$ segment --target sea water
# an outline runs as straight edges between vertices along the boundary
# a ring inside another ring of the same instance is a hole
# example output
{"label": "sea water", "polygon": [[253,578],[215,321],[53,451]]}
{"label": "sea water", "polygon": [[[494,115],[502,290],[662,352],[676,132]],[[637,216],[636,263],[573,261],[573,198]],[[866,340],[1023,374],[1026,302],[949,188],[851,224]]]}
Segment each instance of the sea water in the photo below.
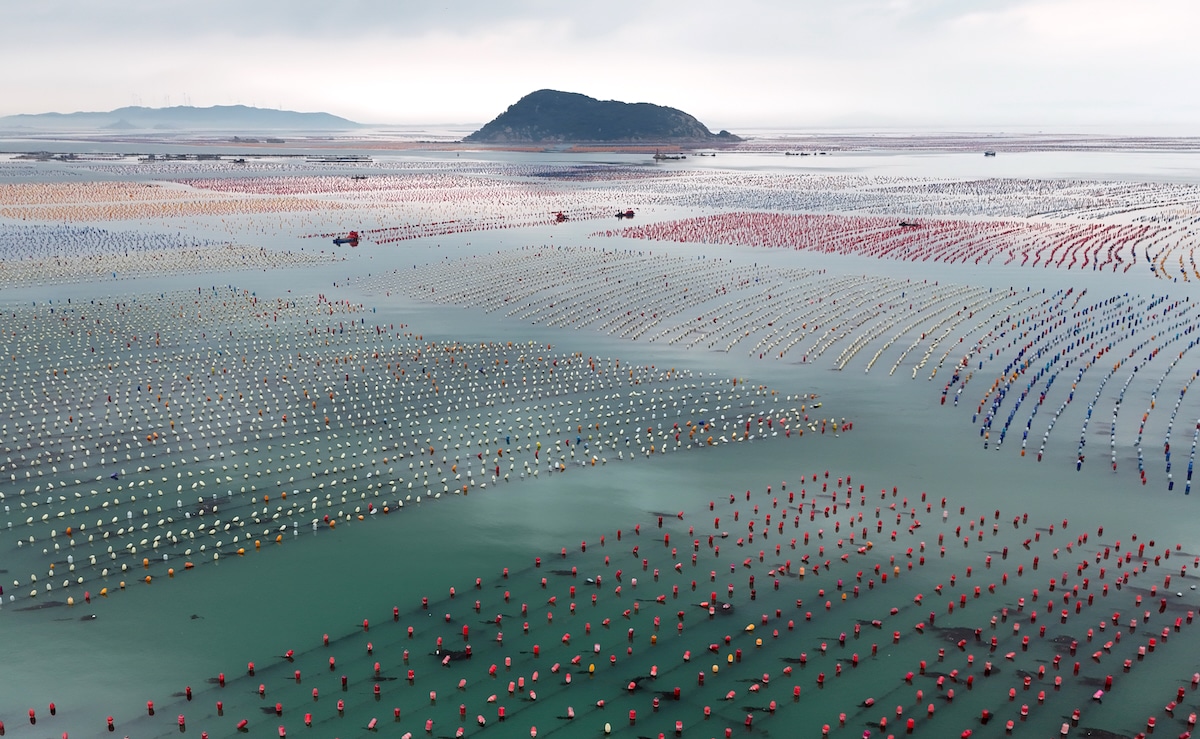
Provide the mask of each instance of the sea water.
{"label": "sea water", "polygon": [[[1066,422],[1046,463],[1016,458],[1010,445],[1000,452],[982,450],[962,410],[937,405],[938,384],[908,379],[906,371],[889,378],[834,371],[826,364],[756,362],[734,353],[690,351],[622,341],[593,332],[552,330],[465,308],[450,309],[363,289],[366,274],[550,240],[544,229],[450,236],[383,247],[366,245],[335,270],[313,269],[289,271],[286,286],[300,296],[322,293],[369,306],[371,323],[405,323],[432,341],[514,340],[548,344],[565,353],[622,357],[632,363],[684,367],[707,375],[744,377],[788,395],[817,394],[830,414],[854,421],[852,432],[788,438],[777,435],[705,449],[582,467],[410,505],[387,516],[316,532],[304,529],[243,558],[228,557],[144,586],[133,571],[123,592],[109,581],[110,597],[69,608],[21,610],[29,601],[3,606],[6,684],[0,714],[13,735],[104,734],[103,716],[114,715],[117,734],[141,737],[176,735],[176,714],[186,714],[186,732],[236,737],[235,721],[247,717],[253,735],[274,735],[276,725],[287,725],[290,735],[307,735],[300,716],[314,713],[313,736],[368,736],[367,722],[376,717],[386,732],[423,734],[425,720],[433,717],[436,736],[449,736],[461,724],[469,735],[525,736],[532,724],[545,733],[597,735],[606,721],[623,735],[671,734],[680,719],[687,735],[719,735],[727,725],[738,735],[818,736],[824,723],[846,737],[879,732],[878,718],[889,716],[888,733],[903,733],[903,720],[913,716],[925,736],[971,727],[979,736],[999,736],[1022,704],[1032,705],[1022,733],[1052,735],[1075,707],[1085,709],[1082,724],[1132,735],[1191,678],[1197,637],[1187,626],[1140,661],[1134,648],[1197,605],[1191,560],[1200,549],[1187,509],[1192,499],[1158,486],[1145,488],[1095,462],[1078,472],[1068,462],[1074,424]],[[1146,278],[1125,279],[1045,270],[986,270],[704,246],[701,250],[747,263],[765,262],[972,284],[1055,289],[1080,284],[1104,296],[1122,291],[1162,292],[1163,284]],[[1048,599],[1047,580],[1070,568],[1068,583],[1078,584],[1073,564],[1119,539],[1128,552],[1133,534],[1156,541],[1155,550],[1182,545],[1169,561],[1117,591],[1111,578],[1100,581],[1092,563],[1090,591],[1098,602],[1063,623],[1039,601],[1039,622],[1049,627],[1043,639],[1024,620],[1021,634],[1034,636],[1027,652],[1010,626],[1017,620],[1016,600],[1037,586]],[[852,476],[851,511],[863,513],[874,547],[866,556],[837,543],[828,523],[845,519],[844,508],[827,520],[820,510],[833,499],[822,496],[815,521],[789,507],[783,534],[771,534],[737,548],[736,539],[749,535],[742,521],[731,522],[731,509],[760,522],[775,499],[804,487],[810,500],[845,474]],[[278,276],[246,272],[19,289],[6,296],[12,303],[153,294],[202,286],[231,285],[271,298],[281,294]],[[966,174],[956,155],[903,155],[867,160],[834,156],[822,161],[880,173]],[[1138,165],[1098,163],[1105,155],[1020,155],[1036,162],[1025,175],[1074,177],[1083,172],[1119,171],[1133,177]],[[924,659],[929,673],[968,672],[966,654],[974,656],[974,687],[954,684],[959,697],[948,702],[929,676],[904,679]],[[463,648],[462,626],[469,625],[474,656],[442,668],[433,641],[440,635],[453,650]],[[892,558],[903,568],[888,585],[854,577],[858,569]],[[1025,692],[1015,672],[1049,664],[1057,652],[1064,662]],[[910,534],[887,507],[906,497],[923,525]],[[794,572],[801,553],[832,562],[830,572],[798,578]],[[554,243],[589,243],[590,224],[580,223],[552,232]],[[699,605],[711,591],[736,604],[734,615],[709,616]],[[1165,615],[1147,590],[1165,574],[1176,574]],[[1010,583],[972,610],[971,588],[995,582],[1007,570]],[[983,540],[964,546],[952,529],[981,517]],[[957,648],[959,632],[938,632],[946,627],[984,628],[982,641]],[[26,555],[5,538],[4,569],[20,572]],[[1108,674],[1116,675],[1117,689],[1102,705],[1090,697]],[[790,557],[794,570],[775,591],[768,571]],[[926,541],[926,563],[908,571],[906,549]],[[638,249],[690,254],[699,248],[637,242]],[[720,156],[714,166],[754,166],[752,156]],[[1049,640],[1058,635],[1078,640],[1077,655],[1069,655]],[[729,530],[718,557],[706,544],[708,534]],[[657,713],[650,704],[655,694],[681,687],[681,701],[663,696]],[[991,630],[986,619],[1006,605],[1011,616]],[[373,663],[382,662],[381,699],[375,702]],[[949,615],[945,603],[965,593],[970,604]],[[1144,161],[1146,177],[1161,175],[1157,153]],[[627,691],[628,682],[647,675],[657,665],[660,677]],[[507,683],[527,677],[526,693],[508,696]],[[508,708],[508,721],[498,723],[490,694]],[[960,584],[937,597],[932,591],[956,573]],[[789,541],[807,530],[813,543],[791,550]],[[755,696],[745,690],[765,673],[772,679]],[[1067,555],[1065,545],[1086,532],[1092,539]],[[882,535],[872,528],[877,505],[886,519]],[[1191,688],[1175,724],[1195,708]],[[648,644],[655,615],[662,617],[656,646]],[[36,732],[23,718],[28,707],[38,708]],[[995,663],[995,677],[978,677],[985,659]],[[1125,637],[1107,653],[1101,648],[1119,629]],[[998,716],[984,726],[977,718],[985,706]],[[860,596],[836,601],[852,584],[860,586]],[[571,585],[576,586],[576,615],[567,613]],[[622,594],[614,594],[616,569],[624,569]],[[830,555],[816,556],[817,528]],[[697,565],[690,564],[693,539],[701,540]],[[750,601],[746,578],[757,577],[756,598]],[[1097,627],[1119,610],[1119,626]],[[1002,644],[993,654],[986,645],[993,633]],[[945,535],[946,556],[938,555],[937,534]],[[156,717],[145,717],[147,699],[156,702]],[[1145,593],[1144,608],[1132,605],[1135,591]],[[936,624],[913,630],[935,610]],[[1056,673],[1065,677],[1059,692],[1049,683]],[[1097,593],[1102,581],[1111,585],[1107,601]],[[58,716],[47,716],[46,701],[56,701]],[[577,711],[573,722],[561,717],[569,704]],[[684,611],[684,631],[676,632],[677,611]],[[332,706],[339,698],[347,702],[343,717]],[[770,699],[778,701],[774,715],[762,710]],[[486,729],[475,727],[475,714],[487,717]],[[877,702],[870,711],[858,705],[869,696]],[[282,719],[271,710],[278,701],[286,707]],[[927,512],[918,502],[923,492],[933,508]],[[947,521],[941,521],[941,498],[947,498]],[[793,703],[791,686],[801,685],[801,698]],[[1120,661],[1129,658],[1135,666],[1125,675]],[[1039,690],[1047,691],[1046,706],[1036,705]],[[1179,581],[1178,565],[1185,564],[1190,576]],[[640,598],[638,615],[622,616]],[[458,719],[458,704],[469,706],[466,719]],[[1026,514],[1029,523],[1014,527],[1013,518]],[[256,662],[255,676],[246,675],[246,661]],[[496,679],[486,674],[490,664],[500,665]],[[818,672],[827,674],[824,689],[815,684]],[[215,701],[225,702],[224,716],[216,716]],[[401,707],[401,722],[392,721],[392,707]],[[209,682],[223,671],[225,688]],[[754,715],[753,729],[742,726],[746,714]],[[661,541],[669,533],[676,558]],[[628,711],[638,711],[637,725],[630,727]],[[938,709],[927,725],[925,705]],[[1009,703],[1007,688],[1017,687],[1016,701]],[[848,713],[845,729],[837,725],[840,712]],[[188,685],[194,692],[190,702],[180,695]],[[712,719],[703,720],[704,705],[713,707]],[[281,658],[288,649],[296,650],[292,663]],[[1083,663],[1078,678],[1070,668],[1075,661]],[[1040,540],[1023,547],[1040,527]],[[852,553],[847,564],[832,553]],[[602,587],[585,582],[600,574]],[[739,648],[742,661],[726,661]],[[569,688],[561,677],[573,669]],[[1174,727],[1160,718],[1161,732]],[[886,534],[899,529],[896,543]]]}

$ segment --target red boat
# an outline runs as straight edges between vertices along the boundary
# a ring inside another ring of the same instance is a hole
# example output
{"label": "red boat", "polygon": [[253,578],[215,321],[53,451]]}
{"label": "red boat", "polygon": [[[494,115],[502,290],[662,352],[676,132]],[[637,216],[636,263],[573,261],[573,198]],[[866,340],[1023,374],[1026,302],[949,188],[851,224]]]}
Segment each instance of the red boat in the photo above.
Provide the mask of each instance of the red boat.
{"label": "red boat", "polygon": [[351,231],[344,237],[333,238],[333,243],[336,245],[348,244],[352,247],[357,247],[359,242],[359,235],[357,231]]}

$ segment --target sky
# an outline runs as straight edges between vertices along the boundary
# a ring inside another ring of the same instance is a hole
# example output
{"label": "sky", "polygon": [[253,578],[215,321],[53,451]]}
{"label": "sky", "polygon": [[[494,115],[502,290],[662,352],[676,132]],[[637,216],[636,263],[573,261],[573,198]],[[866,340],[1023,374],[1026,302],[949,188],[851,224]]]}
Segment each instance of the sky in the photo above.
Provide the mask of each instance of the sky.
{"label": "sky", "polygon": [[0,114],[110,110],[127,105],[243,105],[329,113],[372,124],[483,124],[529,92],[547,87],[607,99],[668,105],[693,114],[713,130],[932,127],[959,130],[1012,127],[1058,130],[1161,130],[1200,136],[1200,42],[1200,3],[1195,0],[677,0],[425,0],[6,0],[0,4]]}

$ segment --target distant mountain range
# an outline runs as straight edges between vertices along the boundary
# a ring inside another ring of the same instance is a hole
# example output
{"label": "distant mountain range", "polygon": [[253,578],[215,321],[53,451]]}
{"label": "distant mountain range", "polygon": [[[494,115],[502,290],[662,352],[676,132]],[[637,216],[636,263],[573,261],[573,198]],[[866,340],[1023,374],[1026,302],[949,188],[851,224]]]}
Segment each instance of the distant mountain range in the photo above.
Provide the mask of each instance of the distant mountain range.
{"label": "distant mountain range", "polygon": [[574,142],[635,143],[693,143],[708,144],[740,141],[739,137],[725,131],[715,134],[694,117],[677,109],[646,103],[627,103],[616,101],[601,101],[581,94],[544,89],[526,95],[496,118],[464,139],[468,142],[483,143],[551,143]]}
{"label": "distant mountain range", "polygon": [[68,130],[125,131],[147,130],[160,131],[275,131],[342,130],[358,128],[360,124],[331,114],[320,112],[310,113],[235,105],[205,107],[179,106],[156,108],[136,106],[125,107],[106,112],[90,112],[23,114],[0,117],[0,130],[64,131]]}

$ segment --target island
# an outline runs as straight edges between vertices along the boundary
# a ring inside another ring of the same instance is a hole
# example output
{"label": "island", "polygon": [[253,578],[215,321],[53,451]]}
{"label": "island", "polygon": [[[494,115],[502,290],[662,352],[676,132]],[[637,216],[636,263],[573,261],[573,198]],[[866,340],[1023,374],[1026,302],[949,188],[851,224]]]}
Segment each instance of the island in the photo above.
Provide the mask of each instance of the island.
{"label": "island", "polygon": [[332,130],[347,130],[359,128],[361,124],[323,112],[303,112],[233,105],[204,107],[178,106],[159,108],[132,106],[105,112],[89,112],[22,114],[0,117],[0,130],[31,130],[35,131],[82,130],[133,131],[138,130],[165,131],[186,131],[217,130],[221,131]]}
{"label": "island", "polygon": [[582,94],[544,89],[526,95],[486,125],[464,138],[464,142],[497,144],[596,143],[682,144],[709,145],[738,142],[740,138],[724,130],[715,134],[693,116],[677,109],[648,103],[628,103],[617,101],[601,101]]}

